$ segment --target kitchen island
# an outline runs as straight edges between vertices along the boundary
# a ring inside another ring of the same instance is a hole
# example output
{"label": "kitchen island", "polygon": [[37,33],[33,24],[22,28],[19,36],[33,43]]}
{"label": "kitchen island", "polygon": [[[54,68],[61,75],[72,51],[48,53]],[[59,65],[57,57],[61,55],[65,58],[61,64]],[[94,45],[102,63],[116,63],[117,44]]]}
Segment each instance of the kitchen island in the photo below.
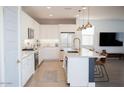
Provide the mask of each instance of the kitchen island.
{"label": "kitchen island", "polygon": [[92,86],[95,87],[94,74],[94,68],[96,59],[99,58],[103,57],[105,56],[101,56],[94,52],[89,50],[90,49],[82,48],[80,50],[66,49],[64,49],[65,54],[64,52],[65,59],[63,63],[63,66],[65,70],[67,77],[67,83],[72,87],[88,87]]}

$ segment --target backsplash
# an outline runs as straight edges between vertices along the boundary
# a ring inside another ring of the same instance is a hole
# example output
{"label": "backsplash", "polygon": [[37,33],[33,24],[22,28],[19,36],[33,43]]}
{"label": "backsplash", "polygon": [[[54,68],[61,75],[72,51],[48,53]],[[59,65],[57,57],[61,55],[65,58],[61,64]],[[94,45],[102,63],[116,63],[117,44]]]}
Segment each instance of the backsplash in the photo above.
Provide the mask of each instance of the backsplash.
{"label": "backsplash", "polygon": [[33,39],[28,39],[24,40],[24,48],[27,49],[31,49],[35,48],[35,40]]}
{"label": "backsplash", "polygon": [[40,41],[41,47],[58,47],[59,45],[59,40],[57,39],[43,39],[41,40]]}

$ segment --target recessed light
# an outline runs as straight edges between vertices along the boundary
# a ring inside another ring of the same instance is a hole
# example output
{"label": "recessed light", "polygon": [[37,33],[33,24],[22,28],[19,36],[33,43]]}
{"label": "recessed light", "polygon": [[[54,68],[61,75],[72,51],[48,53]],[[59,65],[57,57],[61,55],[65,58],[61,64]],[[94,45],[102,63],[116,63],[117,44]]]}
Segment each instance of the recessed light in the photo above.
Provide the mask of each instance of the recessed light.
{"label": "recessed light", "polygon": [[81,9],[85,9],[84,10],[88,8],[84,7]]}
{"label": "recessed light", "polygon": [[49,14],[49,16],[54,16],[51,14]]}
{"label": "recessed light", "polygon": [[51,9],[52,8],[48,6],[47,9]]}

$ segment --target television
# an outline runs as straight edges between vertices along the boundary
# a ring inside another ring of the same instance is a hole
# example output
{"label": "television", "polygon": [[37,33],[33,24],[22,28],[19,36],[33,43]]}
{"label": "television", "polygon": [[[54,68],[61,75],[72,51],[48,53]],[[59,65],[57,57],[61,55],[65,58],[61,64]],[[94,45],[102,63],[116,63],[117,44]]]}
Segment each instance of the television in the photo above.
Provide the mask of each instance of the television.
{"label": "television", "polygon": [[99,45],[102,46],[123,46],[124,36],[124,32],[100,32],[100,40]]}

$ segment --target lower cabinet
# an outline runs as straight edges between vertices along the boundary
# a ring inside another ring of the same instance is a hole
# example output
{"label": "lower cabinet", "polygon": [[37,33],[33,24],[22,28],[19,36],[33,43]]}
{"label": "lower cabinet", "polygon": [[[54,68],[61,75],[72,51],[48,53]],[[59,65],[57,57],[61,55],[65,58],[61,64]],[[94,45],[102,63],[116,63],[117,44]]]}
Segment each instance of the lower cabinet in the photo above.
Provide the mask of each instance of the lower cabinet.
{"label": "lower cabinet", "polygon": [[43,61],[43,59],[41,55],[42,55],[42,49],[39,49],[38,54],[39,52],[38,59],[39,62],[37,63],[40,65]]}
{"label": "lower cabinet", "polygon": [[24,59],[22,60],[21,65],[21,79],[22,83],[21,81],[23,87],[27,82],[34,72],[34,54],[32,54],[30,55]]}
{"label": "lower cabinet", "polygon": [[59,47],[45,47],[40,49],[39,57],[43,59],[44,60],[54,60],[59,59],[59,55],[60,51],[59,53]]}
{"label": "lower cabinet", "polygon": [[67,75],[67,83],[71,84],[70,85],[70,87],[92,87],[90,86],[95,87],[94,76],[94,65],[96,58],[84,57],[66,57],[64,63],[64,68]]}
{"label": "lower cabinet", "polygon": [[84,87],[88,86],[89,80],[88,76],[89,78],[89,68],[88,70],[89,67],[88,58],[74,57],[68,57],[67,68],[66,67],[67,71],[67,82],[70,83],[71,88],[72,87]]}

